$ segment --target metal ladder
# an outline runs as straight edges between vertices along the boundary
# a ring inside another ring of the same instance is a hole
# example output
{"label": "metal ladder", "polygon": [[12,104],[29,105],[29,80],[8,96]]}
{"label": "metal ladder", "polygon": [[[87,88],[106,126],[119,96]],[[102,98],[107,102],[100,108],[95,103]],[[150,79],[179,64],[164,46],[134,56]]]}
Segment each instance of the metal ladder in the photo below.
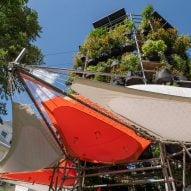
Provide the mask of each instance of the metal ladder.
{"label": "metal ladder", "polygon": [[134,27],[133,33],[133,37],[135,41],[138,54],[140,64],[142,73],[142,77],[143,77],[144,84],[147,84],[147,80],[145,74],[145,72],[143,64],[142,57],[140,49],[138,40],[137,35],[137,28],[138,26],[136,25],[140,24],[141,18],[141,16],[139,15],[132,14],[130,13],[129,15],[130,19],[133,23],[133,29]]}

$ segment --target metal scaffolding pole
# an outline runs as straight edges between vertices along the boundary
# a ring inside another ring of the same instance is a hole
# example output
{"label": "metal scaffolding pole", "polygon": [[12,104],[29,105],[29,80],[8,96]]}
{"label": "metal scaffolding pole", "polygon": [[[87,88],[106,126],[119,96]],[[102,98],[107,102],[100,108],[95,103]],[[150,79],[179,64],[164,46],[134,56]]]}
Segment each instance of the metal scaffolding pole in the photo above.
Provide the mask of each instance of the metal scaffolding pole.
{"label": "metal scaffolding pole", "polygon": [[183,165],[182,178],[183,189],[181,190],[186,191],[186,150],[187,149],[183,148]]}
{"label": "metal scaffolding pole", "polygon": [[164,151],[164,145],[161,143],[159,143],[160,150],[160,154],[162,169],[163,176],[165,181],[165,189],[166,191],[170,191],[172,190],[171,187],[169,179],[169,177],[166,161],[166,153]]}
{"label": "metal scaffolding pole", "polygon": [[169,173],[171,177],[171,182],[173,191],[177,191],[176,190],[174,179],[171,168],[170,163],[168,157],[167,160],[166,159],[167,163],[167,164],[169,171]]}

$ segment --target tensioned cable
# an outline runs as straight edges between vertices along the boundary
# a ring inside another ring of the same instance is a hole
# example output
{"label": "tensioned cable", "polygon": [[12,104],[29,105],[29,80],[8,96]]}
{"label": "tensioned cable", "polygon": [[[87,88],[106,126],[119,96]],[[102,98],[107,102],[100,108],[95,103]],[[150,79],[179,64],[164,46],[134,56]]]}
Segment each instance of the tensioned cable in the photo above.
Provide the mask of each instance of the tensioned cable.
{"label": "tensioned cable", "polygon": [[[32,111],[36,111],[36,107],[35,107],[34,103],[30,102],[32,103],[27,103],[26,97],[24,96],[20,97],[22,96],[18,96],[20,95],[18,92],[15,87],[17,86],[15,86],[16,82],[16,80],[17,79],[13,78],[13,86],[14,90],[15,90],[17,91],[14,91],[14,95],[17,96],[12,99],[16,100],[15,99],[20,103],[26,103],[34,110]],[[34,113],[39,117],[40,116],[38,112]]]}
{"label": "tensioned cable", "polygon": [[[51,133],[54,138],[59,146],[63,153],[64,154],[66,155],[65,151],[63,147],[63,143],[61,143],[57,136],[56,137],[55,133],[52,128],[49,122],[44,114],[41,110],[34,97],[27,85],[25,81],[22,77],[20,72],[17,69],[16,71],[17,73],[19,78],[21,81],[26,91],[33,102],[39,113],[47,126]],[[17,68],[20,68],[18,65]],[[26,72],[24,69],[23,72]],[[31,75],[30,72],[29,74]]]}
{"label": "tensioned cable", "polygon": [[[50,74],[50,71],[45,70],[42,68],[43,69],[39,68],[32,67],[30,70],[31,70],[30,73],[33,73],[35,76],[35,73],[39,73],[47,78],[49,78],[51,81],[51,77],[50,76],[46,76],[46,74],[42,72],[46,72]],[[58,79],[62,81],[63,83],[63,79],[64,77],[65,78],[68,77],[68,73],[58,72],[51,72],[52,74],[56,74],[60,76],[63,76],[63,78],[60,78],[61,77],[56,77],[56,79]],[[27,68],[30,68],[30,66],[27,66]]]}
{"label": "tensioned cable", "polygon": [[[41,110],[46,117],[47,121],[51,124],[52,124],[48,117],[46,111],[45,113],[44,109],[42,110],[42,108],[45,108],[42,106],[41,101],[42,101],[41,97],[37,94],[35,94],[36,98],[40,100],[39,103],[37,100],[37,102],[41,108],[41,109]],[[32,92],[35,92],[36,90],[34,86],[31,82],[28,82],[28,84]]]}
{"label": "tensioned cable", "polygon": [[70,73],[83,74],[94,75],[98,75],[112,77],[134,77],[138,78],[143,79],[143,77],[137,76],[129,76],[126,74],[117,74],[113,73],[99,72],[85,71],[70,69],[65,68],[49,67],[39,66],[31,65],[29,66],[23,66],[25,67],[31,69],[29,68],[34,69],[34,68],[36,69],[40,69],[50,72],[57,73],[61,73],[65,72],[68,73],[72,72]]}
{"label": "tensioned cable", "polygon": [[[48,115],[45,111],[45,110],[42,104],[40,103],[42,102],[37,103],[40,105],[41,110],[43,113],[43,114],[46,118],[46,119],[50,126],[53,132],[57,131],[53,124]],[[67,153],[65,148],[63,144],[62,146],[62,150],[65,152],[63,152],[65,157],[67,157]],[[34,85],[30,84],[30,88],[35,91],[35,89]],[[38,94],[38,97],[41,102],[42,100]],[[57,135],[58,140],[60,140],[58,136]],[[55,136],[56,136],[56,135],[54,132]],[[57,140],[56,141],[57,143]]]}
{"label": "tensioned cable", "polygon": [[[30,87],[30,90],[29,91],[33,92],[33,93],[32,93],[34,97],[34,92],[37,92],[36,91],[37,89],[41,91],[46,98],[47,99],[51,101],[53,105],[54,104],[56,106],[57,106],[55,102],[51,100],[53,98],[51,97],[50,97],[48,93],[44,91],[42,86],[38,84],[34,84],[34,83],[28,80],[26,80],[26,84]],[[44,101],[40,96],[38,93],[35,93],[35,95],[37,99],[36,98],[36,102],[40,107],[42,112],[47,121],[50,125],[51,126],[53,126],[54,128],[53,129],[52,127],[53,131],[57,129],[55,127],[54,126],[47,113],[45,110],[45,109],[42,103]],[[52,94],[56,95],[59,93],[57,92],[54,93],[53,91],[55,90],[52,90],[48,89],[48,92],[49,90]],[[63,146],[65,156],[69,157],[67,155],[67,153],[65,147]],[[35,87],[36,86],[38,87]],[[40,100],[37,100],[38,99]],[[59,140],[59,137],[58,138]]]}

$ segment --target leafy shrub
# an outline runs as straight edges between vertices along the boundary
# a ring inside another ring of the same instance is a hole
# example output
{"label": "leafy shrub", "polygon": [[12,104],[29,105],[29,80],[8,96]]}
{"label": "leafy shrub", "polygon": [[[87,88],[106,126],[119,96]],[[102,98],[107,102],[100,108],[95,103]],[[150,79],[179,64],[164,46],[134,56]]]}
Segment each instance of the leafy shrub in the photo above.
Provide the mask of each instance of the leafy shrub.
{"label": "leafy shrub", "polygon": [[75,55],[74,60],[73,68],[76,69],[79,67],[83,68],[85,64],[85,63],[81,58],[82,55],[79,53]]}
{"label": "leafy shrub", "polygon": [[142,12],[142,17],[146,19],[149,19],[151,17],[154,10],[153,6],[150,4],[148,4],[144,9]]}
{"label": "leafy shrub", "polygon": [[83,45],[81,46],[80,51],[83,54],[87,57],[90,58],[98,58],[101,54],[105,53],[110,54],[112,48],[120,48],[122,44],[123,44],[129,41],[128,37],[124,34],[127,32],[132,32],[133,26],[132,20],[126,19],[123,22],[123,23],[117,25],[113,28],[109,29],[103,28],[99,28],[92,30],[86,39]]}
{"label": "leafy shrub", "polygon": [[185,35],[182,35],[178,37],[175,42],[173,46],[173,51],[176,55],[177,54],[184,56],[186,52],[190,47],[191,49],[191,39],[190,37]]}
{"label": "leafy shrub", "polygon": [[138,71],[139,69],[139,60],[138,56],[133,54],[132,52],[131,54],[122,56],[120,66],[120,70],[121,72],[132,71]]}
{"label": "leafy shrub", "polygon": [[145,29],[149,29],[150,28],[150,24],[149,21],[151,18],[152,14],[154,10],[153,6],[150,4],[149,5],[145,7],[145,8],[142,12],[142,20],[139,26],[140,31],[141,30]]}
{"label": "leafy shrub", "polygon": [[178,54],[174,54],[170,57],[172,58],[171,63],[172,61],[172,67],[174,70],[175,71],[176,69],[176,74],[183,74],[188,73],[187,69],[188,70],[187,60],[186,60],[179,55]]}
{"label": "leafy shrub", "polygon": [[142,47],[143,54],[146,56],[159,55],[163,55],[167,48],[167,46],[163,40],[148,40]]}
{"label": "leafy shrub", "polygon": [[97,66],[88,66],[86,69],[87,71],[96,72],[97,70]]}

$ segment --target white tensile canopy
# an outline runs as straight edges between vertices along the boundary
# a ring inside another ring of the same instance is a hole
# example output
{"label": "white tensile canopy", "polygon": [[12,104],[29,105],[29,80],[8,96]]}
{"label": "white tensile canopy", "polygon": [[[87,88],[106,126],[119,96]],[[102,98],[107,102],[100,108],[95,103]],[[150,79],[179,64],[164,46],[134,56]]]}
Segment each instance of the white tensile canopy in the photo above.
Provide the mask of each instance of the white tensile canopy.
{"label": "white tensile canopy", "polygon": [[30,107],[31,106],[15,103],[13,103],[13,120],[12,124],[13,128],[13,135],[11,147],[8,152],[6,156],[0,161],[0,172],[2,173],[6,172],[25,171],[29,171],[36,170],[54,165],[61,157],[62,153],[59,147],[58,147],[48,131],[47,127],[43,124],[41,120],[38,119]]}
{"label": "white tensile canopy", "polygon": [[71,88],[83,96],[88,98],[94,102],[116,113],[135,124],[150,134],[155,136],[160,139],[167,141],[187,142],[191,142],[191,130],[190,132],[191,119],[190,115],[191,111],[191,89],[178,87],[159,85],[139,85],[128,87],[121,87],[99,82],[82,79],[76,79],[73,84]]}

